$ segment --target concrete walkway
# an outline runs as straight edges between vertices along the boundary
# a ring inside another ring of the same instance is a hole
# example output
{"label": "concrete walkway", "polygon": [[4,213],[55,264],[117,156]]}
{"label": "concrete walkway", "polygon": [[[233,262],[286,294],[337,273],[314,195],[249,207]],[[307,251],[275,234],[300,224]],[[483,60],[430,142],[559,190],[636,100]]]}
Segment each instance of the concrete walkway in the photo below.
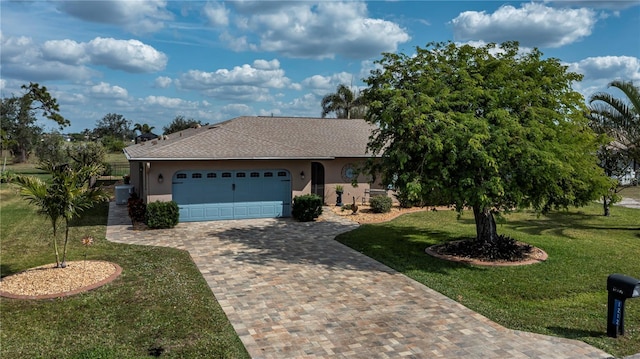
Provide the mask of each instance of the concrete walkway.
{"label": "concrete walkway", "polygon": [[456,302],[369,258],[333,240],[337,234],[357,228],[353,222],[330,215],[321,222],[300,223],[290,219],[269,219],[191,223],[181,223],[172,230],[132,231],[124,206],[118,206],[111,202],[106,239],[116,242],[180,248],[189,252],[252,358],[551,358],[556,359],[579,358],[610,358],[608,354],[582,342],[506,329]]}

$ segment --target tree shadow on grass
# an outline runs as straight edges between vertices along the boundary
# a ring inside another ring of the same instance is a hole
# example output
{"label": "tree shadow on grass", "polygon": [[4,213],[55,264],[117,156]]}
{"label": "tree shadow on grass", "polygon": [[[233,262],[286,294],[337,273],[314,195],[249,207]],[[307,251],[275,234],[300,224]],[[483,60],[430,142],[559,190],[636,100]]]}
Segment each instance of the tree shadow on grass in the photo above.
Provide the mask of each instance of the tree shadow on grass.
{"label": "tree shadow on grass", "polygon": [[602,338],[606,337],[606,333],[599,331],[587,330],[572,328],[552,326],[546,328],[556,335],[561,337],[580,340],[587,337],[594,338]]}

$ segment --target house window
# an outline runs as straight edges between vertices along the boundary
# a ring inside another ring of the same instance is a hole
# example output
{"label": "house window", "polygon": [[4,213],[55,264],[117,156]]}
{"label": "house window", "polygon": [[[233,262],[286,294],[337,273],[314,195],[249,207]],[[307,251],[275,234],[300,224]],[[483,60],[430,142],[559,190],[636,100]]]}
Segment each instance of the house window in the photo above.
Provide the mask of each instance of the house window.
{"label": "house window", "polygon": [[271,172],[265,172],[264,175],[264,177],[273,177],[273,173]]}
{"label": "house window", "polygon": [[197,179],[202,178],[202,174],[200,173],[193,173],[192,176],[192,178]]}
{"label": "house window", "polygon": [[278,172],[278,177],[285,177],[287,176],[287,172],[283,171],[279,171],[281,172]]}
{"label": "house window", "polygon": [[224,172],[223,174],[222,172],[222,177],[224,178],[228,178],[232,177],[232,174],[229,172]]}
{"label": "house window", "polygon": [[187,175],[183,173],[179,173],[178,175],[177,173],[177,178],[180,179],[186,179],[187,177]]}
{"label": "house window", "polygon": [[217,177],[216,173],[210,173],[212,172],[208,173],[207,174],[207,178],[215,178]]}
{"label": "house window", "polygon": [[236,177],[238,177],[242,178],[246,177],[246,173],[242,172],[238,172],[236,175]]}
{"label": "house window", "polygon": [[255,178],[260,177],[260,176],[259,172],[251,172],[250,177]]}

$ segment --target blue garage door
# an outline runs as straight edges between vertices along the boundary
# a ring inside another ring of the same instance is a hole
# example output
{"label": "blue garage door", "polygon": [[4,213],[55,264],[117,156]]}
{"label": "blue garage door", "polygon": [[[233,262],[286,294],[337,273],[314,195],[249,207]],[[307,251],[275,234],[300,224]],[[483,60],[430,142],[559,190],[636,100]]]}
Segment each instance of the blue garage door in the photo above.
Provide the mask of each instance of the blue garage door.
{"label": "blue garage door", "polygon": [[285,170],[207,171],[209,170],[186,170],[175,173],[172,181],[173,200],[177,202],[180,209],[180,221],[185,222],[234,219],[290,217],[291,205],[291,184],[290,173]]}

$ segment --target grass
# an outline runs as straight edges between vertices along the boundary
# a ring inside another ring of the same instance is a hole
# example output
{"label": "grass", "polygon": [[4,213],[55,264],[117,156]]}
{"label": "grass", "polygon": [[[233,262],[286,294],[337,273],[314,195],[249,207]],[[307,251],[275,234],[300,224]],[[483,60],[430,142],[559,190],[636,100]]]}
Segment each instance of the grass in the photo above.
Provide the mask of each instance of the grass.
{"label": "grass", "polygon": [[[119,264],[123,269],[121,276],[111,283],[92,291],[62,299],[30,301],[0,298],[2,329],[0,333],[0,358],[150,358],[160,356],[164,358],[248,358],[247,353],[204,279],[187,252],[176,249],[118,244],[106,241],[105,236],[108,207],[105,203],[90,211],[81,222],[70,229],[69,260],[83,260],[85,252],[80,240],[85,234],[95,237],[93,245],[87,249],[87,259],[107,260]],[[48,220],[36,214],[36,210],[17,195],[15,185],[1,184],[0,189],[0,225],[2,256],[0,275],[5,276],[36,266],[55,262],[51,240],[51,230]]]}
{"label": "grass", "polygon": [[475,229],[472,213],[465,213],[459,220],[453,211],[421,212],[405,215],[387,223],[366,225],[338,237],[339,241],[393,268],[509,328],[581,340],[617,356],[624,356],[640,352],[640,299],[630,299],[626,301],[625,336],[614,339],[606,336],[607,301],[606,281],[609,274],[620,273],[640,278],[640,210],[613,206],[611,217],[602,217],[600,204],[579,209],[554,213],[539,217],[529,211],[510,214],[499,226],[498,231],[543,249],[548,253],[549,259],[544,263],[515,267],[479,267],[445,261],[425,255],[423,250],[428,246],[454,240],[474,237]]}

